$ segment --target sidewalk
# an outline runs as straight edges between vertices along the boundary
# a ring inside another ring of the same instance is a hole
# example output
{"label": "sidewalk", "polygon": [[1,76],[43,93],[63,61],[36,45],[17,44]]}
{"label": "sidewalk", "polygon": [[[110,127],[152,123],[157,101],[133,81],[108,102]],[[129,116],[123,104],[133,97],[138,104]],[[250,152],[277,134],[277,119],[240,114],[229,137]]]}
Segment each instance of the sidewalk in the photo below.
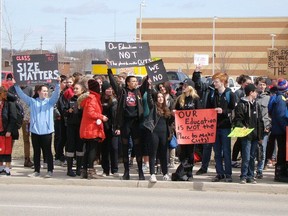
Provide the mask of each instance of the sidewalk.
{"label": "sidewalk", "polygon": [[[201,175],[195,175],[196,171],[200,168],[201,163],[196,164],[193,170],[193,179],[188,182],[182,182],[162,181],[162,175],[157,175],[158,182],[153,184],[148,181],[150,177],[149,173],[145,173],[146,181],[139,181],[135,163],[131,170],[131,180],[126,181],[121,179],[121,175],[123,174],[123,163],[119,164],[119,169],[120,177],[115,177],[109,176],[102,179],[96,179],[92,180],[82,179],[78,176],[73,178],[66,175],[66,167],[56,166],[54,168],[53,178],[49,179],[46,179],[42,177],[32,178],[27,176],[35,171],[30,168],[24,168],[22,160],[13,160],[12,165],[11,176],[0,175],[0,184],[22,184],[45,185],[80,185],[87,186],[110,187],[130,187],[153,188],[162,189],[166,188],[173,189],[186,189],[194,191],[215,191],[238,192],[274,193],[275,194],[288,194],[288,183],[282,183],[274,182],[274,168],[269,168],[263,172],[265,178],[257,180],[257,184],[239,184],[240,168],[233,168],[233,183],[217,182],[211,182],[211,179],[216,175],[213,163],[209,168],[207,174]],[[45,175],[47,170],[45,169],[41,169],[41,176]],[[96,166],[98,173],[102,173],[102,170],[100,166]],[[169,169],[170,174],[176,170],[174,169]]]}

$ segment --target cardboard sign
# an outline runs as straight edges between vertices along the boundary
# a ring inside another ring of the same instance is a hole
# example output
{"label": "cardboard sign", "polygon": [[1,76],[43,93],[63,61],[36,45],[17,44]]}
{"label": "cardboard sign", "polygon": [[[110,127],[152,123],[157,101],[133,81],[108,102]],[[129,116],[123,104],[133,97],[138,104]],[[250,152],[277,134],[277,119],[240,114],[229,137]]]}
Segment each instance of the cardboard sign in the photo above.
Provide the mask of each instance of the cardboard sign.
{"label": "cardboard sign", "polygon": [[165,67],[164,66],[163,62],[161,59],[153,62],[151,62],[145,65],[148,75],[154,85],[168,81],[169,81],[166,71]]}
{"label": "cardboard sign", "polygon": [[215,109],[198,109],[196,110],[181,110],[175,112],[176,137],[177,137],[178,144],[201,144],[214,143],[216,138],[217,116]]}
{"label": "cardboard sign", "polygon": [[274,71],[274,75],[285,75],[287,74],[288,60],[288,48],[284,48],[280,49],[269,49],[267,54],[268,56],[268,69],[273,69]]}
{"label": "cardboard sign", "polygon": [[194,64],[197,65],[209,65],[209,55],[205,54],[194,54]]}
{"label": "cardboard sign", "polygon": [[106,51],[107,57],[109,61],[108,64],[109,68],[122,68],[138,66],[143,66],[148,63],[151,62],[150,55],[150,50],[148,42],[138,43],[114,42],[105,42]]}
{"label": "cardboard sign", "polygon": [[12,56],[13,62],[13,73],[15,81],[19,84],[23,84],[27,85],[29,84],[50,83],[56,83],[59,76],[58,65],[58,56],[54,52],[49,54],[26,55],[20,55]]}

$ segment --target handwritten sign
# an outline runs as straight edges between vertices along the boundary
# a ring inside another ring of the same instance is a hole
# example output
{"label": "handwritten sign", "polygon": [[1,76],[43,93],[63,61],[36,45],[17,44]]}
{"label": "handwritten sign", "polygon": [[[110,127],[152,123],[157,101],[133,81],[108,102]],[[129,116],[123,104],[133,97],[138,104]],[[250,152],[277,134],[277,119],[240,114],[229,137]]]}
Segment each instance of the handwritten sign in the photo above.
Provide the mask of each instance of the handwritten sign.
{"label": "handwritten sign", "polygon": [[244,137],[250,134],[254,129],[255,128],[248,129],[250,128],[245,128],[235,127],[228,136],[229,137]]}
{"label": "handwritten sign", "polygon": [[12,56],[13,62],[13,69],[14,77],[15,81],[19,84],[37,84],[45,82],[49,83],[56,82],[59,76],[58,65],[58,56],[54,52],[49,54],[26,55],[20,55]]}
{"label": "handwritten sign", "polygon": [[178,144],[199,144],[214,143],[216,138],[217,114],[215,109],[199,109],[197,110],[180,110],[175,112],[176,137],[177,137]]}
{"label": "handwritten sign", "polygon": [[114,42],[105,42],[106,52],[109,61],[108,64],[109,68],[122,68],[138,66],[143,66],[148,63],[151,62],[150,55],[150,50],[148,42],[138,43]]}
{"label": "handwritten sign", "polygon": [[197,65],[209,65],[209,55],[207,54],[194,54],[194,64]]}
{"label": "handwritten sign", "polygon": [[146,69],[147,72],[149,77],[152,81],[152,83],[156,85],[157,84],[165,82],[169,80],[162,60],[161,59],[153,62],[151,62],[145,65]]}
{"label": "handwritten sign", "polygon": [[283,48],[281,49],[269,49],[268,52],[268,68],[274,70],[274,75],[286,75],[288,64],[288,48]]}

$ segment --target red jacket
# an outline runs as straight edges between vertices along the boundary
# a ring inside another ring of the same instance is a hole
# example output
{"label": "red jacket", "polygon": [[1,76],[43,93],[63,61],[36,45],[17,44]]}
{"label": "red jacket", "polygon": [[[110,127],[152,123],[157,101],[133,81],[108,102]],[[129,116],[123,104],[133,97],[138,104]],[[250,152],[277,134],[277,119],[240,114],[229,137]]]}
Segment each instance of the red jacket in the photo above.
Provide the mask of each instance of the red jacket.
{"label": "red jacket", "polygon": [[[90,91],[89,93],[85,93],[79,97],[78,101],[80,105],[83,109],[83,113],[80,128],[80,138],[83,139],[90,139],[101,138],[102,142],[105,138],[104,128],[103,124],[102,106],[100,100],[100,95],[97,93]],[[100,125],[97,125],[96,122],[99,118],[102,122]]]}

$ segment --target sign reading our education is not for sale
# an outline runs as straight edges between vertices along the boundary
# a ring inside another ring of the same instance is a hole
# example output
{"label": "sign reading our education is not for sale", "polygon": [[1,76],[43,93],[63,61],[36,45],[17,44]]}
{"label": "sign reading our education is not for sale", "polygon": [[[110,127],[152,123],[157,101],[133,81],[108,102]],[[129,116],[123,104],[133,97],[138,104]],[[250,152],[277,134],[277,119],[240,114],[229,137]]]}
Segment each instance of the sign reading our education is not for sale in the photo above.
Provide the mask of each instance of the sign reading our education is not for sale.
{"label": "sign reading our education is not for sale", "polygon": [[175,117],[176,135],[178,144],[201,144],[214,143],[216,137],[217,115],[215,109],[197,109],[195,110],[179,110],[175,112]]}
{"label": "sign reading our education is not for sale", "polygon": [[12,57],[13,61],[13,69],[14,77],[15,81],[19,84],[37,84],[46,82],[49,83],[53,83],[57,82],[57,78],[59,77],[58,64],[58,57],[56,53],[50,53],[48,54],[23,55],[16,55]]}

